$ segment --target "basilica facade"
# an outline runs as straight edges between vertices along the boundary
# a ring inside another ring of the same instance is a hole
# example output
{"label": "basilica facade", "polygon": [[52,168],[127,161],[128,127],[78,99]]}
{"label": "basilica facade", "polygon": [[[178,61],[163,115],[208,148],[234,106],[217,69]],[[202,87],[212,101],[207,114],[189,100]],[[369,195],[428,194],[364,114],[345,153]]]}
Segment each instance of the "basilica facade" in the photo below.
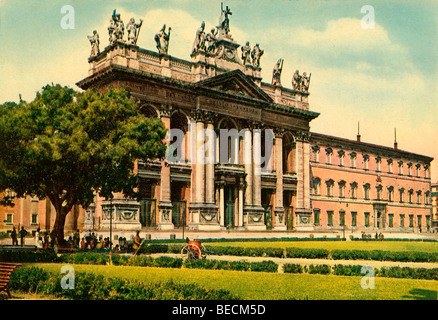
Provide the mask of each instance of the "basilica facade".
{"label": "basilica facade", "polygon": [[[69,226],[86,230],[106,230],[110,227],[120,230],[170,230],[183,227],[191,230],[208,231],[234,230],[241,231],[295,231],[364,230],[427,231],[427,226],[431,224],[431,206],[429,202],[431,158],[393,148],[385,147],[310,132],[310,122],[320,115],[309,106],[310,75],[296,73],[290,76],[291,88],[281,85],[282,58],[273,68],[272,82],[264,82],[261,76],[263,50],[259,44],[241,46],[232,38],[228,7],[221,11],[220,24],[207,33],[203,22],[195,33],[190,61],[168,55],[168,47],[172,29],[165,26],[154,36],[158,50],[143,49],[137,45],[137,37],[142,24],[130,19],[129,35],[124,39],[121,17],[114,11],[109,29],[110,44],[100,52],[97,31],[89,38],[92,48],[89,60],[89,75],[76,84],[83,89],[106,90],[111,87],[128,86],[144,117],[153,117],[161,119],[169,133],[165,143],[169,146],[165,159],[136,160],[135,167],[139,180],[140,201],[125,198],[119,193],[109,202],[99,198],[88,208],[78,208]],[[35,214],[45,221],[45,229],[50,228],[50,218],[45,218],[51,206],[37,201],[28,215]],[[2,208],[5,214],[19,209]],[[18,223],[16,218],[8,220],[10,225]]]}

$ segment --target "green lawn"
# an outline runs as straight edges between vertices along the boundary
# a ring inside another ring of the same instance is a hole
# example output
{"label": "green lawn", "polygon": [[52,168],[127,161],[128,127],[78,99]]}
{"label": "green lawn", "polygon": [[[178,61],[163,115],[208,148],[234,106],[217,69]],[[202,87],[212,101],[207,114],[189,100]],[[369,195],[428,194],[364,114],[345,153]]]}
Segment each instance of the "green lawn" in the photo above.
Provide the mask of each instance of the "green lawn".
{"label": "green lawn", "polygon": [[[269,300],[303,299],[318,300],[330,299],[353,300],[384,299],[395,300],[404,299],[437,299],[438,281],[405,279],[375,278],[375,289],[365,290],[361,288],[361,277],[353,277],[329,275],[295,274],[277,274],[235,271],[190,269],[175,269],[144,267],[109,266],[87,265],[73,265],[76,272],[91,272],[111,277],[117,277],[145,282],[157,282],[171,280],[188,283],[196,283],[206,288],[221,289],[226,289],[235,294],[239,295],[242,299]],[[49,271],[60,272],[61,264],[34,264]]]}
{"label": "green lawn", "polygon": [[241,241],[243,242],[235,241],[231,241],[229,242],[211,242],[205,243],[205,247],[212,246],[228,246],[251,247],[262,247],[285,248],[289,247],[310,248],[322,248],[330,250],[338,249],[349,250],[377,250],[400,251],[438,252],[438,242],[421,242],[399,241],[368,241],[370,242],[362,241]]}

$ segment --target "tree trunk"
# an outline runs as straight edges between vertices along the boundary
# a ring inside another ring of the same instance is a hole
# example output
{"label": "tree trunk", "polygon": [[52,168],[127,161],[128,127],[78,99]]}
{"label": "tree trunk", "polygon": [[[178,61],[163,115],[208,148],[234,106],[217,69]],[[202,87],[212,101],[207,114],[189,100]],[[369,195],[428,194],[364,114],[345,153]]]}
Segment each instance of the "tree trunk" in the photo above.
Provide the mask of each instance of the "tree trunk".
{"label": "tree trunk", "polygon": [[67,213],[63,207],[57,208],[55,206],[56,215],[53,232],[59,246],[60,245],[64,245],[65,241],[64,236],[64,229],[66,217]]}

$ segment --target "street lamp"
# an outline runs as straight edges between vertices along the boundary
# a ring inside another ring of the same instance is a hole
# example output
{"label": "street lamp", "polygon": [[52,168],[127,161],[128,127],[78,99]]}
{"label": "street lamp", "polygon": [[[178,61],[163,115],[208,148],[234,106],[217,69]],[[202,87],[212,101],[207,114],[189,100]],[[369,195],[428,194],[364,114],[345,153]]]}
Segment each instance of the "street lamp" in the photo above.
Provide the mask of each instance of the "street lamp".
{"label": "street lamp", "polygon": [[112,211],[113,213],[112,200],[112,196],[111,194],[110,203],[110,235],[109,244],[110,248],[109,257],[109,264],[112,265],[112,255],[111,257],[112,249],[112,222],[113,216]]}

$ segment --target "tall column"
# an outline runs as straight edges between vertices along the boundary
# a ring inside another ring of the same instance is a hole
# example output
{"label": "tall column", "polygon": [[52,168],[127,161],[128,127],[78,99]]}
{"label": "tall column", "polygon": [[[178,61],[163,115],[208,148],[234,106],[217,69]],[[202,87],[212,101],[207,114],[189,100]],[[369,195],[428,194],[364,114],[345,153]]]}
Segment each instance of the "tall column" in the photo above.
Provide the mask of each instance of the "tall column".
{"label": "tall column", "polygon": [[[192,200],[189,209],[191,220],[188,227],[193,230],[219,230],[218,217],[218,208],[214,200],[214,196],[215,192],[214,187],[214,165],[215,149],[214,128],[213,124],[214,120],[214,114],[204,110],[199,109],[195,109],[191,114],[192,119],[197,123],[191,127],[196,131],[193,139],[195,150],[191,150],[195,162],[192,161]],[[205,130],[205,122],[207,125],[207,130]]]}
{"label": "tall column", "polygon": [[275,222],[274,229],[279,230],[287,230],[284,212],[283,195],[283,138],[284,130],[279,128],[279,129],[274,130],[275,137],[274,156],[274,165],[276,173],[276,183],[275,206]]}
{"label": "tall column", "polygon": [[297,164],[297,207],[295,211],[296,217],[296,230],[313,230],[310,200],[310,155],[309,132],[297,132],[296,137],[296,148],[297,156],[296,160]]}
{"label": "tall column", "polygon": [[247,143],[251,141],[251,140],[246,137],[251,136],[251,131],[248,135],[248,132],[245,133],[246,140],[244,149],[245,149],[244,157],[251,158],[252,156],[252,161],[248,162],[251,164],[245,166],[245,172],[247,175],[246,182],[247,180],[247,186],[245,195],[248,195],[251,202],[247,206],[248,198],[245,202],[245,210],[247,214],[247,219],[246,228],[249,230],[259,231],[266,230],[266,226],[264,223],[264,210],[261,204],[261,128],[260,130],[261,124],[260,122],[253,121],[249,123],[252,128],[252,150],[248,148]]}
{"label": "tall column", "polygon": [[243,177],[240,177],[239,183],[238,202],[238,227],[243,227],[244,223],[243,219],[244,217],[243,213],[244,207],[244,199],[245,181]]}
{"label": "tall column", "polygon": [[224,177],[222,177],[220,182],[219,183],[219,222],[221,227],[225,227],[225,192],[224,194],[225,188],[225,184]]}
{"label": "tall column", "polygon": [[206,150],[206,166],[205,164],[206,169],[205,182],[206,186],[205,195],[205,202],[209,204],[214,204],[214,186],[215,178],[214,174],[215,152],[215,146],[216,142],[213,121],[214,123],[214,113],[209,112],[207,116],[207,129],[205,135],[207,152]]}
{"label": "tall column", "polygon": [[[171,198],[170,175],[170,167],[165,158],[161,163],[160,184],[160,200],[158,206],[159,213],[158,224],[158,230],[168,230],[174,228],[172,221],[172,213],[171,215],[172,207]],[[166,136],[165,141],[166,146],[168,146],[170,142],[169,139],[170,122],[171,110],[172,110],[171,106],[166,105],[162,105],[160,112],[161,119],[168,133]]]}
{"label": "tall column", "polygon": [[261,206],[261,131],[260,126],[256,126],[253,130],[253,206]]}
{"label": "tall column", "polygon": [[196,203],[205,203],[205,147],[204,142],[205,144],[205,138],[204,123],[201,118],[198,118],[196,124],[196,156],[197,154],[196,163]]}
{"label": "tall column", "polygon": [[245,180],[246,184],[245,195],[245,206],[251,206],[253,202],[252,192],[253,192],[253,180],[252,157],[252,133],[250,129],[247,129],[244,133],[243,152],[244,168],[246,175]]}

